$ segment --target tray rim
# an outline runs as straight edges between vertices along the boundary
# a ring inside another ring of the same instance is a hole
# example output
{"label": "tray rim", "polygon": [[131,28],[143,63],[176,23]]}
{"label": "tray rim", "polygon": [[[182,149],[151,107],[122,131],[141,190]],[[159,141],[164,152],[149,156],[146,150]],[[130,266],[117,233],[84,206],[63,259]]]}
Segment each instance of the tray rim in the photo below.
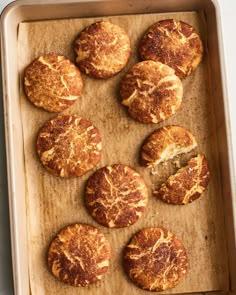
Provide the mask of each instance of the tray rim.
{"label": "tray rim", "polygon": [[[22,294],[18,282],[21,275],[19,275],[19,261],[20,257],[18,241],[19,236],[18,233],[18,227],[16,217],[16,201],[13,195],[15,188],[15,171],[12,169],[14,161],[14,155],[13,136],[14,136],[11,123],[11,111],[7,99],[7,95],[9,88],[9,75],[7,59],[7,51],[5,46],[6,34],[6,26],[5,26],[7,19],[15,9],[24,8],[24,6],[47,5],[61,5],[86,3],[111,2],[119,2],[119,0],[39,0],[20,0],[12,2],[5,7],[1,14],[1,21],[0,25],[1,29],[1,53],[3,98],[5,131],[5,141],[7,164],[8,194],[10,219],[11,239],[12,259],[14,280],[15,294]],[[235,171],[233,155],[232,133],[232,129],[230,120],[229,103],[226,74],[222,32],[220,8],[218,0],[208,0],[204,2],[211,2],[215,8],[216,14],[216,21],[218,37],[218,41],[220,60],[221,78],[223,95],[225,122],[226,127],[225,129],[227,141],[229,163],[230,187],[232,196],[232,200],[236,200],[236,195],[235,191],[236,183]],[[236,201],[231,203],[234,216],[234,229],[236,229]],[[234,237],[236,239],[236,231]],[[18,24],[24,20],[22,19]]]}

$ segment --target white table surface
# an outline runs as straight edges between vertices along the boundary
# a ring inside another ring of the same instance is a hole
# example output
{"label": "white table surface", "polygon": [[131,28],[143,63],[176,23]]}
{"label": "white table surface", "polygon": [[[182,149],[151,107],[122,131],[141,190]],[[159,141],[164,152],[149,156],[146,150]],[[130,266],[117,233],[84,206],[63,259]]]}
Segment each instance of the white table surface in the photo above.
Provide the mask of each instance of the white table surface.
{"label": "white table surface", "polygon": [[[0,101],[0,295],[7,295],[14,294],[12,284],[12,274],[11,263],[10,248],[9,225],[8,202],[7,190],[6,171],[5,155],[4,136],[3,115],[2,99]],[[222,27],[223,35],[224,47],[226,66],[227,83],[228,87],[229,105],[231,117],[232,140],[234,149],[234,159],[236,159],[236,82],[236,42],[234,26],[236,6],[236,0],[218,0],[221,10]],[[12,1],[10,0],[0,0],[0,13],[6,5]],[[1,87],[1,81],[0,84],[0,97],[2,98]],[[234,161],[235,165],[236,168],[236,161]]]}

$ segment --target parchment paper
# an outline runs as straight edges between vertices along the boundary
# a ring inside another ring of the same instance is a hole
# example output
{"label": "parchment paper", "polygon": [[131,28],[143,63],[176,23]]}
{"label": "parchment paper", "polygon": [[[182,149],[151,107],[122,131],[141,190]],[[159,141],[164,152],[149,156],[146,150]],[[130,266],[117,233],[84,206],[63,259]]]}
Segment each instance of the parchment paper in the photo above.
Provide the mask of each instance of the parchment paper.
{"label": "parchment paper", "polygon": [[[155,22],[162,19],[173,18],[187,22],[197,29],[206,44],[204,23],[196,12],[187,13],[160,14],[107,17],[112,22],[118,24],[126,30],[131,39],[132,47],[132,56],[126,68],[116,76],[107,80],[95,80],[83,75],[85,87],[81,98],[65,113],[77,113],[92,121],[100,129],[103,145],[102,161],[96,168],[109,164],[122,163],[134,167],[144,178],[149,188],[150,196],[148,206],[144,215],[137,223],[129,228],[117,229],[108,229],[97,224],[86,211],[84,204],[84,188],[86,180],[96,169],[77,179],[62,179],[52,176],[42,167],[36,153],[36,140],[38,132],[44,123],[56,115],[34,107],[26,98],[22,89],[23,70],[32,60],[41,55],[52,52],[65,55],[73,61],[75,58],[72,47],[73,42],[79,32],[87,25],[105,18],[93,19],[75,19],[22,23],[19,28],[18,45],[19,66],[21,81],[21,104],[24,139],[27,213],[30,284],[33,295],[59,294],[128,295],[148,294],[129,281],[122,268],[122,251],[134,233],[145,227],[162,226],[173,231],[186,247],[189,261],[189,266],[187,274],[183,281],[175,288],[165,293],[181,293],[228,289],[228,277],[227,256],[224,233],[224,223],[222,205],[215,123],[212,108],[214,101],[210,89],[207,49],[203,62],[191,76],[183,80],[184,90],[183,102],[180,110],[172,118],[161,124],[148,125],[136,122],[129,115],[125,107],[120,104],[118,93],[119,83],[127,70],[138,61],[137,46],[140,38],[146,29]],[[139,166],[139,150],[144,139],[154,130],[162,125],[175,124],[189,128],[196,137],[199,147],[190,154],[179,157],[184,165],[190,157],[199,151],[205,154],[209,162],[211,173],[210,186],[200,199],[191,204],[183,206],[172,206],[157,200],[151,193],[154,187],[158,186],[178,169],[171,163],[159,167],[157,175],[151,175],[150,170]],[[50,242],[61,228],[74,222],[89,223],[101,229],[111,244],[113,254],[109,270],[103,281],[87,288],[70,287],[56,280],[47,269],[46,258]]]}

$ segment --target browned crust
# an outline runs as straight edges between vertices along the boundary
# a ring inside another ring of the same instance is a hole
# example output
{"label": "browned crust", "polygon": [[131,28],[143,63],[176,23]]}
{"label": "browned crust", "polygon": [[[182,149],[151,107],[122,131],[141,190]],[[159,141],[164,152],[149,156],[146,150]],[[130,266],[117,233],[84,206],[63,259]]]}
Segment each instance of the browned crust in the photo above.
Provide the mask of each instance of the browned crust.
{"label": "browned crust", "polygon": [[62,282],[74,286],[87,286],[101,280],[103,275],[107,272],[109,265],[109,261],[111,257],[111,251],[110,246],[104,235],[95,227],[85,224],[74,224],[66,227],[60,231],[51,243],[48,253],[48,266],[53,275]]}
{"label": "browned crust", "polygon": [[151,291],[163,291],[175,287],[183,278],[187,270],[187,257],[185,248],[172,232],[162,228],[145,228],[134,235],[130,242],[125,249],[124,254],[124,269],[132,281],[140,288]]}
{"label": "browned crust", "polygon": [[127,106],[132,117],[137,120],[144,123],[158,123],[171,117],[179,108],[182,102],[183,90],[181,80],[174,74],[174,70],[167,66],[161,63],[152,61],[144,61],[138,63],[132,67],[124,77],[120,86],[120,96],[123,104]]}
{"label": "browned crust", "polygon": [[130,42],[129,38],[125,31],[120,27],[107,21],[100,21],[92,24],[84,29],[79,35],[74,44],[74,49],[77,55],[76,61],[81,71],[95,78],[101,78],[103,79],[108,78],[114,75],[123,69],[127,63],[129,59],[131,51]]}
{"label": "browned crust", "polygon": [[143,214],[147,205],[148,195],[147,188],[143,179],[138,173],[129,167],[121,164],[116,164],[112,166],[106,166],[96,171],[89,179],[86,187],[85,198],[86,207],[93,218],[99,223],[108,227],[125,227],[134,224]]}
{"label": "browned crust", "polygon": [[45,124],[40,131],[37,140],[37,151],[40,159],[45,168],[54,175],[62,177],[77,177],[82,175],[92,169],[99,161],[101,157],[101,152],[102,148],[100,135],[98,129],[94,126],[88,120],[77,115],[60,115],[45,123]]}
{"label": "browned crust", "polygon": [[176,21],[172,19],[158,21],[148,29],[142,38],[139,47],[139,51],[140,55],[143,60],[152,60],[161,62],[166,64],[173,68],[176,74],[181,78],[183,78],[191,74],[197,67],[201,61],[203,56],[203,45],[201,40],[195,29],[188,24],[181,21]]}
{"label": "browned crust", "polygon": [[60,112],[66,109],[74,103],[81,94],[83,87],[83,81],[79,69],[68,59],[66,57],[53,54],[46,54],[48,55],[41,56],[36,59],[25,69],[24,78],[24,87],[26,95],[28,98],[34,105],[50,112]]}
{"label": "browned crust", "polygon": [[200,154],[191,159],[186,166],[178,170],[176,174],[169,177],[167,181],[161,185],[160,189],[154,191],[154,195],[155,195],[160,199],[165,202],[176,205],[183,205],[191,202],[199,198],[206,189],[210,180],[210,173],[207,161],[204,155]]}
{"label": "browned crust", "polygon": [[197,146],[196,140],[189,130],[183,127],[172,125],[162,127],[156,130],[150,135],[146,139],[141,149],[141,165],[145,167],[152,167],[164,161],[171,159],[180,154],[189,152]]}

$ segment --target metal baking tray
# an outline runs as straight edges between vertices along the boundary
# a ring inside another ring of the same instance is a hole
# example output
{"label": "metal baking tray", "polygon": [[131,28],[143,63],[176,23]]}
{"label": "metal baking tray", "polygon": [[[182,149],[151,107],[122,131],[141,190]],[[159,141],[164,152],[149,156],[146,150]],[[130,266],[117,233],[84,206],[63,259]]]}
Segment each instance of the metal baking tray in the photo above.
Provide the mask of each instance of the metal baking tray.
{"label": "metal baking tray", "polygon": [[3,80],[3,90],[7,161],[11,231],[12,253],[15,294],[30,295],[30,285],[27,256],[27,239],[24,166],[24,159],[22,127],[19,93],[19,81],[17,47],[18,26],[21,22],[28,21],[88,17],[145,13],[156,13],[200,10],[204,12],[207,25],[208,44],[211,72],[211,87],[215,101],[214,107],[217,124],[218,145],[222,187],[224,199],[225,230],[227,238],[227,245],[229,257],[230,281],[230,294],[236,294],[236,207],[235,180],[232,153],[230,123],[224,66],[224,60],[219,6],[216,0],[126,0],[111,1],[107,0],[23,0],[14,2],[5,8],[1,17],[1,52]]}

